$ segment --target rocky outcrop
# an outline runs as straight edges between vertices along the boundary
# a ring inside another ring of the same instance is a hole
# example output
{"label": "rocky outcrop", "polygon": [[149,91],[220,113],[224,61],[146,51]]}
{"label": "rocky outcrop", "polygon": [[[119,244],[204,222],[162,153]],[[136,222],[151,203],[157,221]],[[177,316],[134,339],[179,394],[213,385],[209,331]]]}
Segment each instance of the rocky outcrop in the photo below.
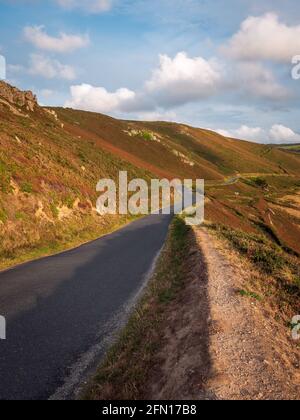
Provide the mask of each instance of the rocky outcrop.
{"label": "rocky outcrop", "polygon": [[38,104],[36,96],[30,91],[22,91],[0,80],[0,97],[12,104],[19,107],[26,108],[27,111],[33,112]]}

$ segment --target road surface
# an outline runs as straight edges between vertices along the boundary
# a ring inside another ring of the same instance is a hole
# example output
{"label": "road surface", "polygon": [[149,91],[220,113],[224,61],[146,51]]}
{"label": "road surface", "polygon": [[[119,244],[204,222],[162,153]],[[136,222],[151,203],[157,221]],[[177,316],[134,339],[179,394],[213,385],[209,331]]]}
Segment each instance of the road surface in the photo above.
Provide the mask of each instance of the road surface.
{"label": "road surface", "polygon": [[82,380],[99,362],[109,345],[113,333],[117,331],[126,320],[129,312],[146,282],[156,257],[163,245],[166,237],[171,216],[153,215],[138,220],[116,232],[73,250],[22,265],[0,273],[0,314],[7,318],[7,340],[0,340],[0,399],[29,399],[70,398]]}

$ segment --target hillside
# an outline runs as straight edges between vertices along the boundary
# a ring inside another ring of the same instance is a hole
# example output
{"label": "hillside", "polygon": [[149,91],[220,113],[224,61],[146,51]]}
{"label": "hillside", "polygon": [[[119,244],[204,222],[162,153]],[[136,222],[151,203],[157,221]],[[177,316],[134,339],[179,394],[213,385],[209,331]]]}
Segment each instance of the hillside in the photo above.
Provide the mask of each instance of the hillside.
{"label": "hillside", "polygon": [[[128,170],[131,178],[145,178],[156,177],[205,178],[209,187],[207,194],[207,217],[214,222],[222,222],[250,230],[257,229],[260,222],[271,225],[273,229],[281,229],[288,246],[298,250],[298,238],[294,233],[300,231],[295,222],[300,216],[288,213],[277,200],[280,194],[283,199],[290,189],[292,194],[299,187],[300,171],[300,156],[273,147],[225,138],[216,133],[179,124],[123,121],[99,114],[60,108],[50,109],[39,107],[32,92],[22,92],[0,81],[0,246],[1,268],[14,263],[58,251],[94,238],[127,221],[118,217],[100,217],[95,210],[96,195],[95,187],[100,178],[116,178],[120,170]],[[261,174],[272,178],[268,181],[271,186],[267,192],[251,181],[251,174]],[[269,221],[269,214],[265,203],[267,198],[273,198],[273,206],[280,206],[278,216]],[[225,184],[230,177],[234,179],[233,186]],[[283,229],[287,226],[293,231],[292,235]],[[248,221],[249,213],[254,220]],[[240,174],[246,178],[239,179]]]}
{"label": "hillside", "polygon": [[0,81],[0,269],[24,260],[59,251],[97,237],[126,222],[126,218],[114,217],[101,217],[96,213],[95,206],[97,196],[96,185],[100,178],[116,178],[120,170],[127,170],[131,178],[142,177],[149,178],[150,174],[109,153],[95,145],[93,140],[84,141],[68,133],[63,127],[62,122],[58,121],[54,112],[40,108],[31,92],[23,93],[12,88]]}
{"label": "hillside", "polygon": [[227,176],[231,176],[238,172],[245,173],[300,174],[299,161],[298,157],[288,155],[283,151],[274,147],[226,138],[216,133],[206,130],[194,128],[180,124],[160,122],[140,122],[122,121],[98,114],[68,109],[55,109],[60,121],[64,123],[65,130],[71,134],[84,140],[94,140],[98,146],[141,167],[148,169],[160,176],[163,175],[170,178],[181,177],[205,178],[207,180],[220,180]]}

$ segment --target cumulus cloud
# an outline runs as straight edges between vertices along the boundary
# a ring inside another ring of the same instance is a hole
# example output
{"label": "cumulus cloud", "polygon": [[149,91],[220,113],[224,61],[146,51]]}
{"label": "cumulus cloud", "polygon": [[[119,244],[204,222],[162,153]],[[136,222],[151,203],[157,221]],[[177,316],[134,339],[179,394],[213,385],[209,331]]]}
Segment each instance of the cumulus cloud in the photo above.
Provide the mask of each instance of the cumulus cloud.
{"label": "cumulus cloud", "polygon": [[131,105],[132,101],[134,101],[136,93],[126,88],[121,88],[114,92],[108,92],[104,87],[95,87],[88,84],[77,85],[71,86],[71,99],[66,102],[65,106],[70,108],[79,109],[102,113],[122,112],[127,110],[127,107]]}
{"label": "cumulus cloud", "polygon": [[285,144],[300,143],[300,135],[293,131],[292,129],[280,124],[274,124],[268,131],[260,127],[250,127],[246,125],[242,125],[240,128],[228,130],[224,129],[220,129],[214,130],[225,137],[234,138],[262,143]]}
{"label": "cumulus cloud", "polygon": [[57,3],[63,8],[72,10],[73,9],[80,9],[86,12],[93,14],[97,14],[109,11],[111,8],[113,4],[113,0],[56,0]]}
{"label": "cumulus cloud", "polygon": [[277,143],[300,143],[300,134],[295,133],[292,129],[287,127],[283,125],[277,124],[272,127],[269,133],[269,137],[272,142]]}
{"label": "cumulus cloud", "polygon": [[152,119],[160,119],[161,111],[157,111],[157,109],[177,106],[205,98],[215,93],[217,85],[221,78],[216,68],[216,63],[207,61],[200,57],[190,58],[184,53],[179,53],[173,59],[165,55],[160,56],[160,64],[158,68],[153,71],[151,79],[147,81],[142,89],[136,92],[126,88],[119,89],[115,92],[109,92],[103,87],[96,87],[86,84],[71,87],[71,99],[67,101],[66,106],[74,108],[106,113],[125,112],[131,113],[135,112],[140,114],[143,110],[145,116]]}
{"label": "cumulus cloud", "polygon": [[160,55],[160,64],[158,68],[153,71],[151,79],[146,82],[146,91],[151,95],[155,96],[160,105],[171,106],[176,106],[206,98],[216,93],[218,85],[221,79],[220,69],[215,61],[212,60],[208,61],[201,57],[190,58],[185,52],[179,52],[173,59],[166,55]]}
{"label": "cumulus cloud", "polygon": [[299,54],[300,48],[300,25],[290,26],[280,21],[278,15],[274,13],[268,13],[264,15],[256,17],[251,16],[242,22],[240,29],[230,40],[227,45],[222,47],[222,51],[232,58],[243,60],[271,60],[279,62],[290,62],[294,55]]}
{"label": "cumulus cloud", "polygon": [[258,127],[250,127],[246,125],[242,125],[241,127],[236,129],[230,130],[219,129],[215,131],[222,135],[226,137],[256,141],[263,141],[265,137],[265,132],[262,128]]}
{"label": "cumulus cloud", "polygon": [[142,121],[164,121],[175,122],[177,118],[177,116],[175,112],[171,111],[163,112],[165,111],[154,111],[152,112],[143,112],[138,114],[138,119]]}
{"label": "cumulus cloud", "polygon": [[204,100],[215,95],[221,95],[229,91],[245,95],[274,100],[287,99],[289,92],[277,82],[271,70],[258,63],[237,63],[226,69],[225,65],[214,59],[207,60],[202,57],[189,57],[186,52],[181,52],[172,57],[165,55],[159,55],[159,65],[154,69],[150,78],[140,89],[133,91],[127,88],[121,88],[114,92],[109,92],[104,87],[93,86],[86,84],[71,87],[71,97],[66,106],[85,110],[112,114],[122,112],[148,115],[152,119],[161,119],[156,116],[169,109]]}
{"label": "cumulus cloud", "polygon": [[58,37],[53,37],[47,34],[44,26],[28,26],[24,28],[24,35],[25,39],[39,49],[49,51],[60,53],[72,52],[73,51],[80,48],[85,47],[90,43],[88,35],[69,35],[61,32]]}
{"label": "cumulus cloud", "polygon": [[290,95],[289,91],[283,86],[278,83],[275,78],[271,70],[265,67],[261,63],[247,62],[238,63],[235,69],[235,83],[239,84],[241,89],[248,94],[255,97],[263,98],[273,100],[280,100],[287,99]]}
{"label": "cumulus cloud", "polygon": [[220,95],[228,91],[245,93],[253,97],[271,100],[284,100],[289,98],[290,94],[288,90],[277,82],[273,72],[262,64],[257,62],[245,62],[223,63],[216,59],[206,60],[201,57],[189,57],[186,53],[180,52],[173,58],[166,55],[161,55],[158,68],[153,71],[151,79],[145,83],[145,91],[148,97],[152,97],[159,106],[168,107],[178,106],[208,98],[216,94]]}
{"label": "cumulus cloud", "polygon": [[68,80],[70,81],[75,79],[76,75],[75,71],[72,66],[62,64],[57,60],[49,58],[43,55],[36,54],[32,54],[30,57],[29,74],[42,77],[48,79],[54,79],[56,78]]}

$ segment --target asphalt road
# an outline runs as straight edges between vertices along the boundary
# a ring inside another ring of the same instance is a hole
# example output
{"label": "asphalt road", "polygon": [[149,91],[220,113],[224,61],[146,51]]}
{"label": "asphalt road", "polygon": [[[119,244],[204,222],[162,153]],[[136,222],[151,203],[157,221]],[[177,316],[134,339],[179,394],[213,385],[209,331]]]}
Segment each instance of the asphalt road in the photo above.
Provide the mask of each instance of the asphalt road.
{"label": "asphalt road", "polygon": [[171,216],[153,215],[137,221],[112,234],[65,253],[24,264],[10,270],[0,273],[0,315],[5,316],[7,321],[7,340],[0,340],[0,399],[29,399],[70,398],[87,374],[100,360],[109,345],[113,333],[117,331],[125,321],[131,308],[146,282],[156,257],[162,247],[166,237]]}

